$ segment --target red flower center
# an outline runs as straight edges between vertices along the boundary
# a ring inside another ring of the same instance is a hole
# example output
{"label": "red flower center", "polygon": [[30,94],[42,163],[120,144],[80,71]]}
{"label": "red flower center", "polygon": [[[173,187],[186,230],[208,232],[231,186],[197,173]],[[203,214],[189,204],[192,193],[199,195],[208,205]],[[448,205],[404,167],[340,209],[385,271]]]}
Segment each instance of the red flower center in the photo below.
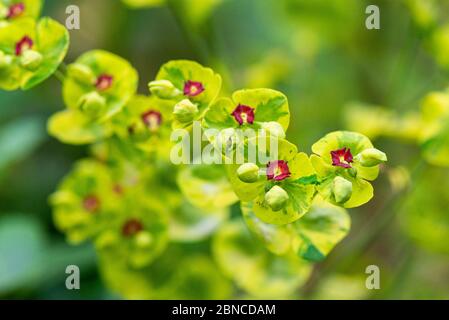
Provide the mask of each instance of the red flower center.
{"label": "red flower center", "polygon": [[133,236],[134,235],[143,230],[143,226],[141,222],[139,220],[135,219],[129,219],[131,220],[126,221],[123,226],[122,229],[122,234],[127,237]]}
{"label": "red flower center", "polygon": [[239,125],[246,124],[246,123],[253,124],[254,122],[255,115],[254,114],[254,108],[251,108],[250,106],[239,104],[236,108],[231,114],[239,124]]}
{"label": "red flower center", "polygon": [[267,176],[268,180],[271,180],[280,181],[290,177],[291,173],[290,173],[288,165],[286,161],[281,160],[277,160],[275,161],[269,162],[267,165]]}
{"label": "red flower center", "polygon": [[188,81],[185,82],[183,92],[185,96],[193,97],[198,95],[202,93],[205,89],[202,83],[200,82],[188,80]]}
{"label": "red flower center", "polygon": [[119,184],[115,184],[113,187],[114,194],[115,192],[118,195],[122,195],[124,191],[122,186]]}
{"label": "red flower center", "polygon": [[149,110],[141,115],[142,120],[149,129],[153,132],[158,130],[162,122],[162,116],[160,112],[153,110]]}
{"label": "red flower center", "polygon": [[19,16],[24,12],[25,8],[25,7],[24,3],[17,3],[12,5],[11,5],[8,10],[7,19],[10,19],[15,18]]}
{"label": "red flower center", "polygon": [[331,151],[332,164],[333,166],[337,166],[345,168],[351,168],[350,162],[351,164],[353,161],[353,157],[351,153],[350,148],[342,148],[342,149]]}
{"label": "red flower center", "polygon": [[83,206],[85,210],[90,212],[92,213],[96,212],[99,208],[100,206],[100,202],[98,198],[94,195],[89,195],[85,197],[83,201]]}
{"label": "red flower center", "polygon": [[108,89],[112,86],[113,78],[113,76],[108,74],[103,74],[98,77],[96,82],[95,85],[96,89],[100,91],[104,91]]}
{"label": "red flower center", "polygon": [[24,36],[21,40],[16,43],[15,52],[16,56],[20,56],[23,52],[32,48],[33,46],[33,42],[31,38],[27,36]]}

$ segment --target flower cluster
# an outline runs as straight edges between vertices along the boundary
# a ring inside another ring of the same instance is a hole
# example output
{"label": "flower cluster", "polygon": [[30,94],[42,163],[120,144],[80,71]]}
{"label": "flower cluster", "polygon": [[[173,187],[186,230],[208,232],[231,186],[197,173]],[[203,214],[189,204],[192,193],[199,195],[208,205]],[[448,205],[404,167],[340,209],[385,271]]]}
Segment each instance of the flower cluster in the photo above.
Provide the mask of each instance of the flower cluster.
{"label": "flower cluster", "polygon": [[[127,297],[155,297],[151,289],[161,285],[154,275],[164,269],[176,274],[172,243],[195,242],[213,236],[212,247],[214,258],[227,277],[253,296],[261,295],[261,287],[273,297],[288,297],[310,274],[312,262],[322,260],[349,231],[350,219],[345,209],[360,206],[374,197],[371,183],[379,174],[379,165],[387,161],[386,154],[375,148],[367,137],[356,132],[340,131],[326,135],[312,146],[312,156],[300,151],[285,138],[290,121],[288,98],[282,93],[268,88],[237,90],[229,96],[223,93],[221,76],[211,69],[192,61],[183,60],[171,61],[162,66],[155,79],[148,84],[149,95],[137,94],[138,73],[127,60],[101,49],[84,53],[66,68],[62,90],[65,109],[54,114],[48,121],[48,133],[66,144],[90,144],[90,157],[77,162],[50,198],[56,226],[66,234],[68,241],[75,244],[85,241],[93,241],[100,257],[102,273],[112,287]],[[0,7],[0,16],[5,21],[0,27],[0,87],[4,89],[29,88],[44,80],[56,70],[68,47],[67,30],[49,18],[34,21],[40,2],[28,0]],[[219,135],[205,135],[204,143],[225,157],[224,151],[253,150],[262,155],[254,160],[244,151],[244,163],[175,165],[169,161],[172,130],[190,131],[195,123],[201,123],[202,129],[219,131]],[[231,289],[221,277],[207,279],[193,270],[191,274],[209,289],[220,285],[225,292]],[[259,136],[228,140],[238,129],[254,129],[265,134]],[[230,206],[239,201],[246,227],[230,216]],[[198,262],[206,270],[214,269],[209,260],[200,257],[195,261],[187,259],[183,268]],[[179,286],[188,281],[181,275],[166,280]],[[274,156],[263,162],[268,149],[275,149]],[[170,292],[163,288],[159,291],[168,296]],[[249,249],[237,243],[248,244]]]}

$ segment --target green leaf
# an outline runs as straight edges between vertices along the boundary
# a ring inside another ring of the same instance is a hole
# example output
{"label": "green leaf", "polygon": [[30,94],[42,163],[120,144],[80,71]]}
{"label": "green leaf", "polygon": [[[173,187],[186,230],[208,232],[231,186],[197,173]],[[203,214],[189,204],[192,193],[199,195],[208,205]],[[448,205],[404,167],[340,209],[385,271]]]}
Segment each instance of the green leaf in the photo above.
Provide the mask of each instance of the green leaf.
{"label": "green leaf", "polygon": [[69,109],[53,114],[48,121],[47,128],[49,134],[55,137],[62,142],[70,144],[85,144],[92,143],[109,136],[112,134],[112,129],[109,123],[97,123],[86,117],[84,114],[77,110],[71,110]]}
{"label": "green leaf", "polygon": [[323,260],[327,255],[347,234],[350,228],[350,218],[346,210],[336,206],[331,205],[321,201],[316,201],[309,212],[305,216],[294,223],[293,225],[297,233],[293,246],[298,255],[307,260],[315,262]]}
{"label": "green leaf", "polygon": [[259,299],[284,299],[294,293],[309,278],[311,271],[311,265],[305,261],[293,255],[285,255],[279,256],[272,254],[268,251],[255,239],[251,235],[240,220],[224,224],[216,234],[213,240],[212,248],[215,259],[223,272],[234,281],[236,285],[255,297]]}

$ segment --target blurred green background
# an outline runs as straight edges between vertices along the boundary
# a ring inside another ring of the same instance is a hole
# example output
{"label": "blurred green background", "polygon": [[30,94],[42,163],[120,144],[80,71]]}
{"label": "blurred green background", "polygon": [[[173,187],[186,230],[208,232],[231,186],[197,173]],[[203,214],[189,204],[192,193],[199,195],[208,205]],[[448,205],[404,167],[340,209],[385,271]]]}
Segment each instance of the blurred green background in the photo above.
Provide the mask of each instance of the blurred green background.
{"label": "blurred green background", "polygon": [[[174,1],[154,8],[131,9],[119,0],[46,0],[43,13],[63,23],[67,17],[65,10],[68,5],[77,4],[81,11],[81,29],[71,31],[71,47],[65,62],[73,62],[82,52],[100,48],[118,54],[131,62],[140,73],[140,93],[147,93],[146,83],[153,79],[161,64],[172,59],[191,59],[212,67],[224,76],[226,92],[245,87],[272,87],[288,95],[292,116],[288,137],[301,150],[310,153],[311,144],[328,132],[348,128],[344,121],[347,104],[356,101],[396,110],[399,114],[418,110],[421,99],[429,92],[446,88],[449,77],[446,67],[432,50],[432,32],[445,22],[446,1],[282,0],[202,0],[211,4],[207,10],[199,12],[195,8],[201,0],[192,1],[186,11]],[[53,226],[48,197],[76,160],[86,156],[88,147],[66,146],[46,134],[46,118],[63,107],[60,82],[54,77],[28,92],[0,93],[0,298],[74,299],[85,298],[105,299],[118,297],[109,291],[99,277],[94,249],[89,245],[73,247],[66,244],[63,237]],[[376,298],[380,299],[431,298],[449,298],[449,231],[446,240],[426,241],[419,223],[402,225],[408,212],[410,199],[418,199],[414,186],[424,181],[428,187],[419,190],[421,199],[411,209],[424,211],[430,207],[438,211],[438,219],[449,226],[448,186],[449,169],[432,168],[423,162],[419,148],[411,143],[381,138],[374,143],[389,155],[389,163],[375,186],[375,198],[370,203],[350,212],[353,221],[350,234],[315,270],[311,279],[297,296],[304,298]],[[375,264],[381,269],[381,290],[367,291],[364,286],[366,265]],[[70,291],[65,288],[65,267],[72,263],[81,268],[81,290]],[[370,4],[379,5],[381,17],[381,30],[365,29],[365,8]],[[369,120],[361,118],[358,126]]]}

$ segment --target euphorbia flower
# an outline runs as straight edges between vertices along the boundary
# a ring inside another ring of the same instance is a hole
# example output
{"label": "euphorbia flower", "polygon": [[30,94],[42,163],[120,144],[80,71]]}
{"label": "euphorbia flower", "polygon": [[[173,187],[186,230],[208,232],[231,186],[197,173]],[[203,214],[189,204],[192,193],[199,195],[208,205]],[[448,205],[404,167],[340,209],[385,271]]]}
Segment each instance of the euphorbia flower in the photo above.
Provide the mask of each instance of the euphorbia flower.
{"label": "euphorbia flower", "polygon": [[112,86],[113,80],[113,76],[108,74],[101,74],[97,79],[95,85],[96,89],[99,91],[104,91],[108,89]]}
{"label": "euphorbia flower", "polygon": [[[19,88],[26,90],[35,86],[45,80],[52,74],[53,74],[63,59],[68,49],[69,39],[68,31],[64,26],[49,18],[44,18],[38,21],[30,17],[36,12],[28,7],[29,2],[24,1],[27,5],[27,10],[26,15],[22,12],[21,17],[10,21],[0,19],[0,61],[0,67],[2,76],[0,78],[0,89],[9,90],[15,90]],[[11,18],[16,16],[21,9],[21,6],[16,6],[11,8]],[[0,12],[2,8],[0,4]]]}
{"label": "euphorbia flower", "polygon": [[51,195],[50,200],[53,210],[54,221],[58,229],[66,233],[68,240],[72,243],[79,243],[88,239],[95,238],[104,227],[104,222],[112,219],[119,208],[119,204],[122,197],[117,197],[113,189],[116,183],[112,178],[108,167],[99,161],[91,160],[80,160],[75,166],[74,170],[67,175],[59,186],[57,191]]}
{"label": "euphorbia flower", "polygon": [[[387,160],[386,154],[374,148],[370,140],[365,136],[356,132],[344,131],[337,131],[328,134],[313,145],[311,150],[315,153],[311,156],[311,161],[317,173],[318,182],[317,189],[323,198],[333,204],[342,206],[348,208],[357,207],[369,201],[373,196],[373,188],[369,181],[373,181],[377,178],[379,171],[379,164]],[[349,170],[341,170],[341,168],[347,169]]]}
{"label": "euphorbia flower", "polygon": [[24,36],[21,40],[17,42],[15,48],[15,52],[16,56],[20,56],[23,52],[32,48],[34,43],[32,39],[30,37],[26,36]]}
{"label": "euphorbia flower", "polygon": [[92,212],[92,213],[97,211],[99,209],[100,205],[100,201],[97,196],[93,195],[87,195],[83,200],[83,206],[87,211]]}
{"label": "euphorbia flower", "polygon": [[231,114],[239,124],[240,125],[247,124],[245,123],[253,124],[254,122],[255,116],[254,111],[255,109],[250,107],[250,106],[239,104]]}
{"label": "euphorbia flower", "polygon": [[[252,202],[254,214],[265,223],[280,225],[291,223],[306,213],[310,206],[315,193],[315,188],[313,184],[314,170],[307,155],[299,152],[296,146],[283,139],[279,139],[277,144],[266,144],[268,150],[260,143],[259,138],[250,138],[244,145],[243,155],[245,163],[241,165],[235,164],[227,166],[230,181],[234,191],[242,202]],[[276,158],[266,159],[260,159],[260,155],[272,154],[270,148],[274,147],[277,151]],[[263,179],[258,177],[258,168],[265,168],[267,178]],[[250,154],[255,150],[258,158],[253,160]],[[267,137],[267,142],[272,138]],[[256,163],[249,162],[256,160]]]}
{"label": "euphorbia flower", "polygon": [[205,91],[205,89],[202,83],[198,81],[193,81],[189,80],[185,82],[183,90],[184,95],[190,97],[194,97],[200,94]]}
{"label": "euphorbia flower", "polygon": [[141,221],[137,219],[129,219],[131,220],[127,220],[122,227],[122,234],[127,237],[129,237],[135,235],[144,229],[143,225]]}
{"label": "euphorbia flower", "polygon": [[212,70],[192,61],[184,60],[175,60],[164,64],[160,69],[155,80],[150,82],[148,85],[152,95],[160,99],[167,100],[171,100],[171,109],[174,113],[174,120],[171,125],[175,129],[191,127],[194,120],[199,120],[204,116],[204,112],[215,99],[219,93],[221,88],[221,77]]}
{"label": "euphorbia flower", "polygon": [[7,19],[10,19],[15,18],[21,15],[25,10],[25,4],[20,2],[18,3],[12,4],[8,9]]}
{"label": "euphorbia flower", "polygon": [[275,160],[277,161],[272,161],[267,164],[267,179],[270,180],[281,181],[287,178],[291,175],[287,162],[282,160]]}
{"label": "euphorbia flower", "polygon": [[142,120],[147,127],[153,132],[158,130],[162,122],[162,117],[161,113],[155,110],[151,110],[144,112],[141,116]]}
{"label": "euphorbia flower", "polygon": [[345,168],[351,168],[351,165],[350,165],[353,161],[353,157],[349,148],[344,147],[344,148],[332,151],[331,150],[332,164],[333,166],[337,166]]}

